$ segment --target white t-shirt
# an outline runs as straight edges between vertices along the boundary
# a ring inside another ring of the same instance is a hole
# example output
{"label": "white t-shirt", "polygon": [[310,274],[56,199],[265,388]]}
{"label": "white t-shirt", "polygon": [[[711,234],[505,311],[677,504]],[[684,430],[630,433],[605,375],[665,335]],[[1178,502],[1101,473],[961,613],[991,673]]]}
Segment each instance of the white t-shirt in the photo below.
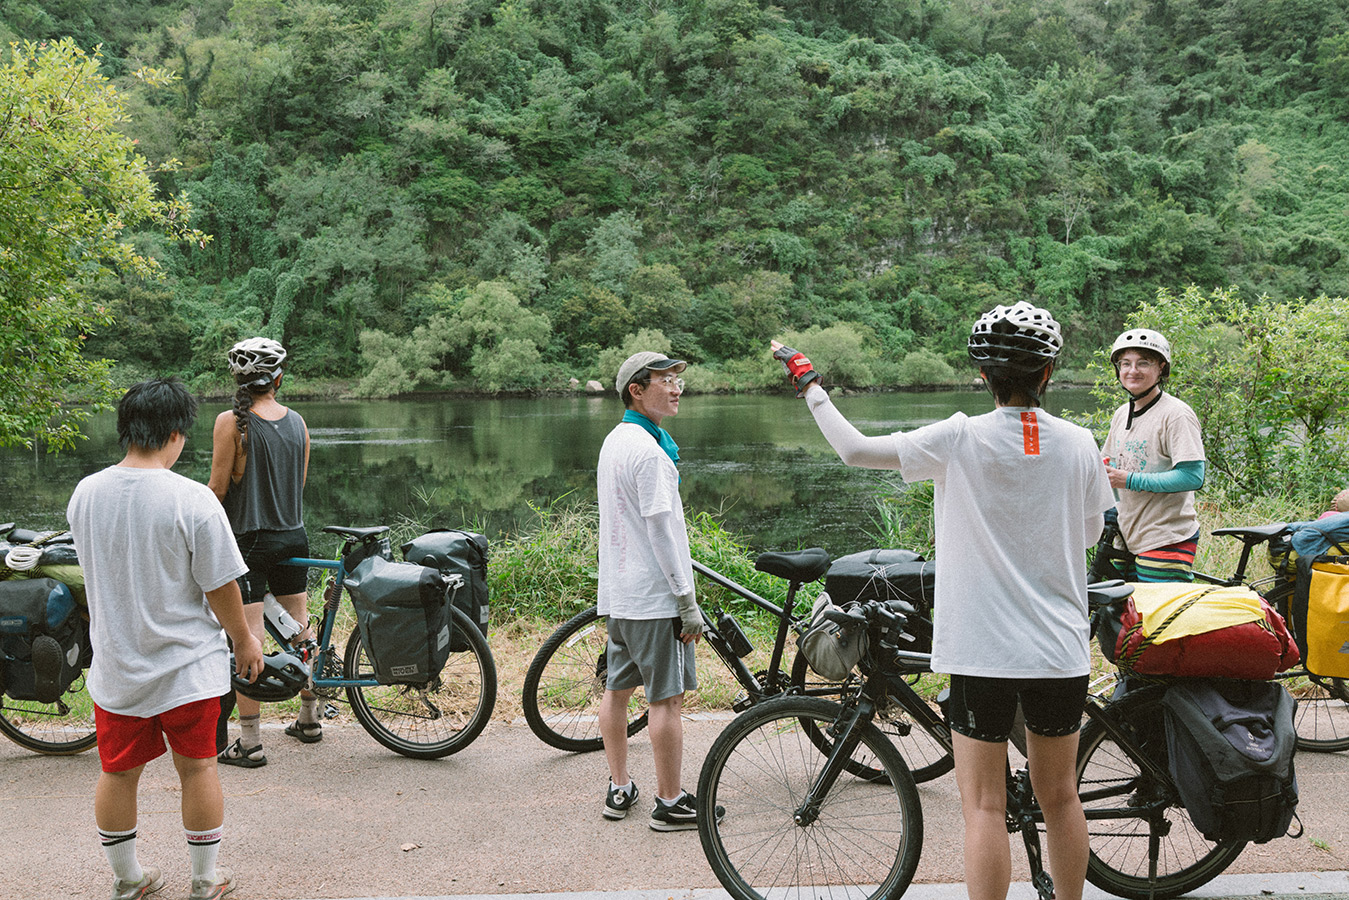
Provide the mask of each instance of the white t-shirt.
{"label": "white t-shirt", "polygon": [[[644,428],[634,423],[620,423],[605,439],[599,457],[597,476],[599,516],[599,557],[598,614],[627,619],[656,619],[678,616],[675,596],[693,592],[693,570],[679,487],[679,475],[673,462]],[[662,542],[663,557],[674,562],[675,571],[665,573],[652,546],[655,541]]]}
{"label": "white t-shirt", "polygon": [[190,702],[220,696],[229,690],[229,653],[224,633],[204,595],[247,572],[221,503],[207,487],[168,470],[113,466],[84,478],[74,490],[66,512],[85,577],[94,653],[87,683],[91,697],[103,710],[129,716],[150,717]]}
{"label": "white t-shirt", "polygon": [[[1164,392],[1153,406],[1135,418],[1127,431],[1129,404],[1124,404],[1114,413],[1103,451],[1112,466],[1128,472],[1158,473],[1172,470],[1180,462],[1205,460],[1201,429],[1196,415],[1188,404]],[[1120,530],[1127,548],[1135,554],[1189,540],[1200,530],[1192,491],[1161,493],[1120,489],[1118,506]]]}
{"label": "white t-shirt", "polygon": [[944,673],[1007,678],[1067,678],[1089,673],[1086,549],[1099,538],[1101,515],[1115,503],[1096,443],[1088,431],[1036,408],[1004,407],[973,418],[958,413],[944,421],[893,436],[902,476],[908,482],[934,479],[937,565],[932,670]]}

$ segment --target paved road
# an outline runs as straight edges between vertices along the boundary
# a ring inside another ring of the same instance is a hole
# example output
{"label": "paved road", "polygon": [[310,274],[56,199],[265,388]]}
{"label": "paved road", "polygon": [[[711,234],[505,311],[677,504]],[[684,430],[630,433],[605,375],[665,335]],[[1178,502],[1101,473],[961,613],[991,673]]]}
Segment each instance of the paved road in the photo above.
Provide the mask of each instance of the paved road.
{"label": "paved road", "polygon": [[[221,859],[241,874],[237,900],[351,900],[355,898],[455,898],[490,894],[499,900],[593,900],[598,894],[642,900],[712,900],[723,897],[693,832],[662,834],[649,830],[644,814],[614,823],[599,815],[606,776],[601,755],[568,755],[544,746],[523,726],[493,722],[471,747],[442,761],[411,761],[381,748],[356,724],[327,725],[322,743],[302,746],[272,726],[263,734],[270,765],[253,771],[221,767],[228,811]],[[95,752],[71,758],[38,757],[0,740],[0,813],[6,827],[0,845],[0,896],[8,900],[105,897],[109,875],[92,826],[92,789],[99,768]],[[1250,848],[1204,897],[1349,896],[1349,754],[1298,756],[1305,836]],[[914,888],[906,896],[915,900],[952,900],[963,897],[958,804],[950,775],[922,787],[926,841]],[[186,896],[187,880],[176,776],[167,760],[150,764],[142,784],[139,828],[142,860],[164,867],[171,878],[164,900]],[[725,720],[697,719],[687,722],[686,779],[692,787],[701,758]],[[649,743],[641,736],[633,740],[633,775],[646,792],[653,785]],[[1308,873],[1241,882],[1229,876],[1260,873]],[[1018,881],[1027,878],[1018,847],[1012,852]]]}

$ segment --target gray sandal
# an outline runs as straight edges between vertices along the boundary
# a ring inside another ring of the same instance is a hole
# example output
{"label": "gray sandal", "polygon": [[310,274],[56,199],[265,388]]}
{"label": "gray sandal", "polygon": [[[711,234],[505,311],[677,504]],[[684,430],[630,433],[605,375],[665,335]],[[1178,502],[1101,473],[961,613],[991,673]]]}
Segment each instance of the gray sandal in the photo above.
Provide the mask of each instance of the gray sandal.
{"label": "gray sandal", "polygon": [[322,726],[320,722],[308,723],[302,723],[297,720],[284,729],[284,733],[297,739],[306,744],[322,741]]}
{"label": "gray sandal", "polygon": [[262,746],[260,745],[245,750],[242,746],[241,739],[237,739],[217,756],[217,763],[246,768],[257,768],[267,764],[266,756],[262,752]]}

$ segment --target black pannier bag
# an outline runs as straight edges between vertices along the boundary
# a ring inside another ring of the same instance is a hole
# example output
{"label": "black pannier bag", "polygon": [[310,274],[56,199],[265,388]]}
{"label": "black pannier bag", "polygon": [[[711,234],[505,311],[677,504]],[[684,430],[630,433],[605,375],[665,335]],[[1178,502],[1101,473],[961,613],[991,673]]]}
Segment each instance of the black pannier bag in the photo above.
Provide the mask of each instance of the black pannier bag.
{"label": "black pannier bag", "polygon": [[351,596],[363,645],[374,666],[376,678],[381,684],[405,684],[424,685],[439,675],[448,657],[452,631],[449,579],[435,569],[403,562],[390,562],[377,554],[364,559],[344,582]]}
{"label": "black pannier bag", "polygon": [[1178,682],[1167,687],[1163,702],[1169,768],[1187,813],[1206,839],[1214,841],[1250,841],[1260,844],[1287,834],[1295,814],[1298,797],[1293,761],[1296,739],[1293,717],[1295,702],[1285,689],[1276,682],[1196,679]]}
{"label": "black pannier bag", "polygon": [[0,580],[0,684],[7,695],[16,700],[54,703],[78,676],[90,659],[88,624],[68,586],[52,578]]}
{"label": "black pannier bag", "polygon": [[834,560],[825,574],[825,591],[836,605],[843,606],[850,602],[902,600],[912,605],[917,615],[911,616],[906,630],[916,639],[904,649],[919,652],[931,652],[933,599],[937,565],[910,551],[902,549],[873,549],[847,555]]}
{"label": "black pannier bag", "polygon": [[[490,594],[487,578],[488,539],[482,534],[450,529],[436,529],[401,545],[405,561],[434,568],[446,575],[457,574],[464,578],[465,584],[456,594],[454,603],[478,628],[484,637],[488,634]],[[455,635],[451,642],[451,652],[462,652],[470,648],[463,636]]]}

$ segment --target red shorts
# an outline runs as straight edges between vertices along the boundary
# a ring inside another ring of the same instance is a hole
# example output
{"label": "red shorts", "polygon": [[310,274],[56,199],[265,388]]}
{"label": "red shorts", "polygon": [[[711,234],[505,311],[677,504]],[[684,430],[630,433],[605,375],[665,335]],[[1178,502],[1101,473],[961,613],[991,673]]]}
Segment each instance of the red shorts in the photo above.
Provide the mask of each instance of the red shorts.
{"label": "red shorts", "polygon": [[176,754],[187,758],[202,759],[216,756],[216,725],[220,710],[219,698],[208,698],[180,706],[148,718],[120,715],[94,706],[98,748],[103,772],[121,772],[131,770],[161,756],[165,751],[165,741]]}

